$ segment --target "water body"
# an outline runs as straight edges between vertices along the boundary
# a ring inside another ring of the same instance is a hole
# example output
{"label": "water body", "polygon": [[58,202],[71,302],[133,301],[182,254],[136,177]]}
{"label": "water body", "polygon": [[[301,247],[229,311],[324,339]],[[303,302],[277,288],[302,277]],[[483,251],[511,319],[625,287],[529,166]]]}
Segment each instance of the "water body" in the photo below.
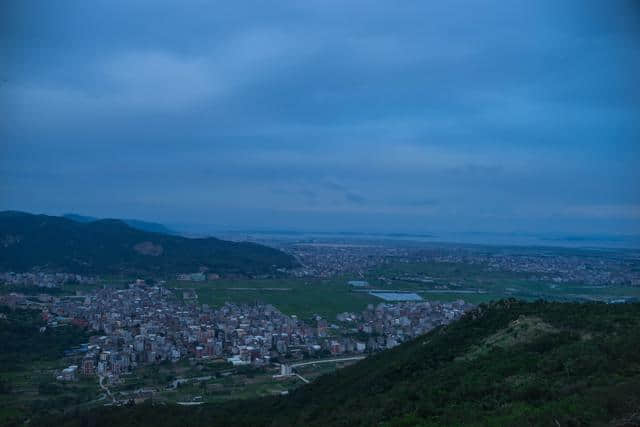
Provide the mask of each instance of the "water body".
{"label": "water body", "polygon": [[[421,233],[414,234],[406,233],[376,233],[293,231],[222,231],[212,234],[218,237],[233,240],[269,240],[296,241],[311,245],[322,246],[371,246],[373,241],[401,241],[419,243],[443,243],[508,246],[583,248],[610,249],[640,249],[640,235],[596,234],[542,233],[504,233],[482,232],[445,232],[429,234]],[[362,245],[354,244],[357,240],[362,240]]]}
{"label": "water body", "polygon": [[380,292],[370,292],[370,294],[374,296],[382,299],[386,301],[421,301],[423,300],[421,296],[415,293],[402,293]]}

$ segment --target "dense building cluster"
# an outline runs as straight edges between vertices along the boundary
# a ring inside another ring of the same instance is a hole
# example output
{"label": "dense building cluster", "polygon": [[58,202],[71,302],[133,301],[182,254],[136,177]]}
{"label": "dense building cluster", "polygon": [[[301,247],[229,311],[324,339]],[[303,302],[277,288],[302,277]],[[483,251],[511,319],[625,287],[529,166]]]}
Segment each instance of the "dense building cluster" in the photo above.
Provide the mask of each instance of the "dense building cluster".
{"label": "dense building cluster", "polygon": [[43,314],[50,328],[68,322],[83,325],[103,335],[92,336],[90,342],[73,350],[79,361],[61,373],[60,380],[73,379],[77,374],[106,376],[113,380],[141,365],[167,361],[176,361],[184,357],[207,358],[222,358],[235,365],[249,364],[263,366],[279,361],[301,360],[306,357],[371,352],[389,348],[459,317],[472,306],[460,301],[449,303],[427,302],[371,305],[360,314],[342,313],[334,323],[316,315],[311,323],[284,314],[269,304],[240,305],[228,303],[216,309],[204,305],[186,304],[174,297],[171,291],[161,286],[148,286],[141,280],[127,289],[104,288],[84,296],[51,298],[43,304]]}
{"label": "dense building cluster", "polygon": [[560,255],[556,254],[550,255],[543,251],[537,254],[503,253],[497,252],[487,253],[465,249],[445,251],[440,250],[427,254],[422,253],[418,258],[422,261],[429,261],[468,264],[485,266],[488,271],[505,271],[521,273],[527,273],[529,279],[544,281],[552,281],[558,283],[579,283],[587,285],[623,285],[640,286],[640,259],[631,256],[627,257],[623,256],[608,257],[603,255],[595,256]]}
{"label": "dense building cluster", "polygon": [[352,244],[336,242],[334,243],[298,243],[285,246],[281,248],[293,255],[300,261],[302,267],[293,272],[294,275],[320,277],[324,278],[347,273],[361,275],[371,268],[383,262],[386,257],[408,256],[409,252],[406,248],[364,242],[363,244]]}
{"label": "dense building cluster", "polygon": [[174,298],[168,298],[170,292],[162,287],[147,287],[142,282],[123,290],[108,288],[98,290],[85,296],[53,298],[46,307],[43,314],[49,326],[55,327],[62,323],[71,322],[105,334],[92,336],[89,343],[74,350],[82,359],[77,370],[86,375],[98,374],[117,378],[122,373],[129,371],[139,365],[167,360],[177,360],[188,351],[182,340],[183,331],[179,321],[186,315]]}
{"label": "dense building cluster", "polygon": [[392,304],[386,303],[381,303],[376,306],[369,304],[366,310],[359,314],[345,312],[338,315],[337,320],[348,325],[350,329],[369,335],[366,345],[367,349],[374,351],[389,348],[428,332],[438,326],[446,324],[460,317],[475,306],[459,300],[451,303],[433,302],[405,302]]}
{"label": "dense building cluster", "polygon": [[298,243],[283,245],[282,249],[294,255],[301,263],[303,267],[293,272],[299,276],[330,277],[346,273],[362,275],[373,267],[386,263],[404,262],[408,263],[437,262],[478,265],[489,271],[502,271],[528,274],[528,279],[561,283],[579,283],[587,285],[623,285],[640,286],[640,260],[637,255],[620,253],[610,255],[600,252],[594,253],[587,250],[562,253],[563,249],[548,250],[531,248],[513,249],[505,250],[501,248],[490,250],[468,246],[449,245],[436,247],[395,244],[389,241],[367,241],[357,245],[338,242],[330,242]]}

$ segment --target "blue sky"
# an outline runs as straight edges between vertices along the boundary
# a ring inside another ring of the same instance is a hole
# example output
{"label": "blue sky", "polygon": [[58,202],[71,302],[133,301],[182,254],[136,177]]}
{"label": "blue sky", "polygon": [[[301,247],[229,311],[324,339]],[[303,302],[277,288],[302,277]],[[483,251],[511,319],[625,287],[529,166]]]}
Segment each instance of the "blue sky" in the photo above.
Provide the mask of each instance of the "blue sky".
{"label": "blue sky", "polygon": [[494,231],[640,233],[640,6],[635,1],[491,1],[403,2],[323,1],[230,2],[84,1],[2,1],[0,17],[0,138],[0,208],[55,214],[74,212],[102,217],[127,217],[224,228],[429,232],[434,231]]}

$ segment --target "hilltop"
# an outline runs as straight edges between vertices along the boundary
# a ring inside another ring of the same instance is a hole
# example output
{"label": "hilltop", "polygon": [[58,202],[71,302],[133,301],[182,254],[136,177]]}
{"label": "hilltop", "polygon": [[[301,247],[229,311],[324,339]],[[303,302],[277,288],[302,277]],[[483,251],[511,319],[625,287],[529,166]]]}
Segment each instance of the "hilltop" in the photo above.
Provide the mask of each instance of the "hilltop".
{"label": "hilltop", "polygon": [[67,218],[10,211],[0,212],[0,270],[21,272],[33,270],[48,271],[63,271],[84,274],[144,274],[159,275],[180,272],[193,272],[202,269],[222,274],[239,274],[246,275],[270,273],[281,267],[288,268],[297,265],[293,257],[275,249],[252,243],[226,241],[214,238],[188,238],[136,229],[119,220],[106,219],[87,222],[81,222]]}
{"label": "hilltop", "polygon": [[[121,219],[124,223],[133,228],[144,231],[166,234],[178,234],[164,225],[159,223],[152,222],[133,219]],[[73,220],[77,222],[85,223],[98,221],[101,219],[95,217],[87,216],[71,213],[63,214],[62,217]]]}
{"label": "hilltop", "polygon": [[482,305],[459,320],[391,350],[374,355],[356,364],[320,378],[311,384],[292,391],[290,395],[191,407],[163,406],[149,404],[128,408],[103,409],[56,420],[55,424],[61,426],[204,426],[227,425],[250,426],[359,426],[382,425],[396,426],[431,425],[593,425],[630,426],[639,423],[640,389],[640,362],[637,351],[640,346],[640,304],[524,303],[512,299],[490,304]]}

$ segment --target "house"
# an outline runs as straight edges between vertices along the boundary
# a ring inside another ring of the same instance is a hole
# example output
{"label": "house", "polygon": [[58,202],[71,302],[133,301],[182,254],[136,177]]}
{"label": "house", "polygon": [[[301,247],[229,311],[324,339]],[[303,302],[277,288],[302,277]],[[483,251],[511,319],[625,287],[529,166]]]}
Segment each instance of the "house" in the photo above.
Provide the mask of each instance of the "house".
{"label": "house", "polygon": [[76,365],[70,365],[69,367],[62,370],[61,374],[62,375],[57,378],[63,381],[75,381],[77,380],[77,376],[78,366]]}

